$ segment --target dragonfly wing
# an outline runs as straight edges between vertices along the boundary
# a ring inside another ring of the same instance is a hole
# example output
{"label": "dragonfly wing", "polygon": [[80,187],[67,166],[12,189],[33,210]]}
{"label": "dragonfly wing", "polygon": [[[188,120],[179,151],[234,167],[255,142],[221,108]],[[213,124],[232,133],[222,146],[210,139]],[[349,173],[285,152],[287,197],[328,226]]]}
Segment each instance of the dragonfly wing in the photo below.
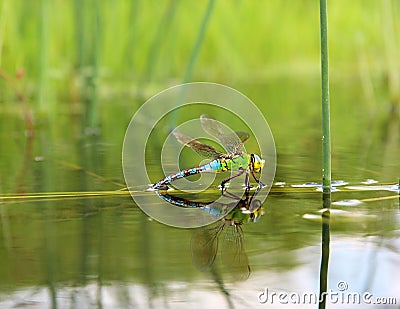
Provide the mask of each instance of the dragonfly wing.
{"label": "dragonfly wing", "polygon": [[232,275],[235,280],[245,280],[249,277],[250,273],[250,268],[247,255],[244,248],[243,238],[243,231],[240,225],[235,225],[226,229],[226,233],[223,239],[222,246],[221,255],[223,264]]}
{"label": "dragonfly wing", "polygon": [[236,131],[238,132],[231,133],[223,137],[224,142],[226,146],[225,146],[230,153],[237,154],[241,154],[245,152],[245,147],[244,149],[243,143],[247,141],[250,137],[250,135],[246,132],[240,131]]}
{"label": "dragonfly wing", "polygon": [[223,228],[223,223],[222,225],[218,225],[211,228],[203,228],[195,232],[192,237],[191,242],[191,247],[192,261],[197,270],[203,271],[209,269],[213,265],[218,249],[218,239],[219,235]]}
{"label": "dragonfly wing", "polygon": [[245,132],[238,132],[227,134],[225,134],[220,123],[220,122],[208,115],[204,114],[200,116],[201,125],[204,131],[219,140],[229,153],[234,154],[238,154],[246,152],[242,143],[249,138],[249,134]]}
{"label": "dragonfly wing", "polygon": [[224,156],[224,154],[220,152],[213,147],[209,145],[207,145],[189,136],[188,136],[176,131],[172,132],[178,141],[184,145],[189,147],[195,151],[200,155],[207,158],[212,158]]}
{"label": "dragonfly wing", "polygon": [[242,143],[245,143],[250,137],[250,135],[246,132],[240,131],[238,131],[234,133],[239,137],[239,138]]}

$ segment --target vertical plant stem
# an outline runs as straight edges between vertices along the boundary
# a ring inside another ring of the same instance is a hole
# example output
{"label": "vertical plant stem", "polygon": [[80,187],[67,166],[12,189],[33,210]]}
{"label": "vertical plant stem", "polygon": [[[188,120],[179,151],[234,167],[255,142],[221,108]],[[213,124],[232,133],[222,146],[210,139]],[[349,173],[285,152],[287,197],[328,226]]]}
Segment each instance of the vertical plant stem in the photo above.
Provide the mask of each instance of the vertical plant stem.
{"label": "vertical plant stem", "polygon": [[86,50],[85,38],[84,33],[85,29],[84,16],[84,4],[78,0],[75,0],[74,4],[75,14],[74,22],[75,28],[75,36],[76,40],[75,44],[76,48],[76,59],[75,68],[80,79],[83,72],[81,72],[85,62],[84,57]]}
{"label": "vertical plant stem", "polygon": [[322,162],[323,192],[323,208],[328,209],[322,215],[322,249],[320,273],[320,294],[319,309],[325,308],[326,304],[326,298],[328,271],[329,259],[330,233],[330,215],[329,211],[331,199],[331,151],[330,128],[330,111],[329,88],[329,73],[327,31],[327,0],[320,0],[320,24],[321,46],[321,79],[322,101]]}
{"label": "vertical plant stem", "polygon": [[48,4],[48,0],[42,0],[40,3],[40,28],[39,32],[40,44],[39,63],[40,67],[39,72],[40,72],[39,79],[39,96],[38,94],[39,102],[39,107],[41,111],[49,108],[49,101],[47,97],[48,85],[47,81],[48,65],[48,56],[47,52],[48,44],[48,7],[47,9]]}
{"label": "vertical plant stem", "polygon": [[139,74],[135,70],[135,59],[136,51],[138,47],[137,43],[138,37],[138,20],[140,15],[139,12],[140,7],[139,0],[135,0],[130,2],[129,13],[129,18],[131,21],[128,31],[127,47],[125,50],[126,66],[130,68],[129,72],[135,72],[135,75]]}
{"label": "vertical plant stem", "polygon": [[3,78],[9,85],[13,90],[17,96],[18,100],[22,105],[22,110],[24,114],[25,121],[27,133],[27,135],[30,139],[34,137],[35,131],[33,116],[31,109],[29,108],[27,100],[25,95],[21,89],[18,86],[15,80],[5,71],[1,68],[0,69],[0,78]]}
{"label": "vertical plant stem", "polygon": [[92,68],[90,76],[87,81],[88,99],[88,121],[87,125],[92,129],[97,129],[99,124],[98,103],[98,76],[99,66],[100,44],[101,33],[100,24],[100,10],[98,1],[94,1],[92,7],[92,26],[93,32],[92,43],[91,64],[91,68]]}
{"label": "vertical plant stem", "polygon": [[[41,262],[43,263],[43,270],[45,275],[45,279],[48,291],[49,303],[51,303],[51,308],[56,309],[58,308],[58,302],[57,277],[59,274],[59,266],[56,252],[59,250],[59,245],[56,240],[58,236],[57,233],[57,224],[55,221],[54,208],[51,207],[51,202],[45,200],[41,205],[41,211],[43,240],[43,245]],[[37,191],[35,192],[51,192],[53,189],[52,184],[52,180],[55,176],[51,163],[44,164],[41,161],[41,164],[35,166],[34,172],[35,178],[40,180],[33,186]],[[38,136],[41,150],[43,154],[47,156],[50,152],[50,146],[52,143],[51,134],[45,130],[41,131]]]}
{"label": "vertical plant stem", "polygon": [[158,26],[157,31],[151,45],[149,50],[149,54],[145,70],[142,77],[138,83],[138,93],[142,92],[143,85],[153,79],[154,71],[156,67],[160,53],[162,44],[169,31],[177,9],[177,0],[170,0],[163,17],[159,25]]}
{"label": "vertical plant stem", "polygon": [[[329,209],[326,209],[322,214],[322,224],[321,247],[321,254],[320,275],[320,279],[319,302],[319,309],[324,309],[326,306],[327,287],[328,277],[328,271],[330,251],[330,213]],[[325,208],[329,208],[330,206],[330,198],[325,198],[323,202]]]}
{"label": "vertical plant stem", "polygon": [[191,78],[194,66],[201,48],[201,46],[204,40],[205,32],[207,28],[210,18],[214,5],[215,0],[210,0],[205,13],[201,26],[200,30],[189,61],[183,81],[184,83],[188,82]]}
{"label": "vertical plant stem", "polygon": [[320,0],[320,24],[321,46],[321,60],[322,104],[322,164],[323,190],[324,194],[330,194],[331,190],[331,150],[330,127],[330,111],[329,88],[329,74],[328,51],[328,45],[327,38],[328,34],[327,25],[327,0]]}
{"label": "vertical plant stem", "polygon": [[8,15],[8,3],[7,1],[3,1],[3,3],[0,9],[0,68],[2,64],[2,53],[3,49],[4,41],[5,34],[6,22]]}
{"label": "vertical plant stem", "polygon": [[396,115],[400,110],[400,77],[398,57],[398,43],[395,23],[396,15],[396,11],[392,0],[386,0],[382,1],[383,11],[383,27],[382,31],[386,56],[387,68],[387,80],[391,104],[391,111]]}
{"label": "vertical plant stem", "polygon": [[218,290],[222,293],[225,298],[227,302],[228,308],[235,308],[232,300],[232,296],[231,295],[226,287],[224,280],[223,282],[223,277],[216,265],[212,265],[211,269],[210,269],[213,279],[217,286]]}
{"label": "vertical plant stem", "polygon": [[[204,40],[205,33],[213,10],[215,0],[210,0],[206,9],[200,28],[195,44],[191,53],[189,61],[186,70],[183,80],[183,83],[187,83],[190,81],[193,71],[194,66],[199,55],[202,44]],[[170,121],[170,125],[172,129],[175,124],[175,119],[178,113],[173,113]],[[177,101],[177,107],[181,103],[184,96],[185,88],[180,94]]]}

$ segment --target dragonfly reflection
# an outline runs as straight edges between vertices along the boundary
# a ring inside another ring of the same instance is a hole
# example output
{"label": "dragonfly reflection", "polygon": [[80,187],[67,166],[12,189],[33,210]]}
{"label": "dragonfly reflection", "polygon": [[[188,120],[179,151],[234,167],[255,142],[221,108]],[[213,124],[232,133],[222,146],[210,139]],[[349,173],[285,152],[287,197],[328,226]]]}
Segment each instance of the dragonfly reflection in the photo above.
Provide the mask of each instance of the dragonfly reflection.
{"label": "dragonfly reflection", "polygon": [[243,280],[248,278],[250,274],[250,267],[244,245],[244,234],[242,228],[242,224],[249,222],[257,222],[264,212],[261,201],[255,198],[260,189],[252,193],[247,189],[242,199],[231,193],[227,192],[223,194],[233,201],[228,204],[213,202],[204,202],[191,201],[187,199],[171,195],[161,191],[155,192],[159,197],[176,206],[187,208],[197,208],[202,209],[212,215],[219,216],[225,211],[231,209],[223,218],[208,226],[200,228],[193,234],[191,241],[191,247],[192,261],[194,265],[198,270],[203,271],[209,270],[213,265],[217,256],[220,237],[222,241],[221,246],[221,259],[223,264],[229,271],[235,280]]}

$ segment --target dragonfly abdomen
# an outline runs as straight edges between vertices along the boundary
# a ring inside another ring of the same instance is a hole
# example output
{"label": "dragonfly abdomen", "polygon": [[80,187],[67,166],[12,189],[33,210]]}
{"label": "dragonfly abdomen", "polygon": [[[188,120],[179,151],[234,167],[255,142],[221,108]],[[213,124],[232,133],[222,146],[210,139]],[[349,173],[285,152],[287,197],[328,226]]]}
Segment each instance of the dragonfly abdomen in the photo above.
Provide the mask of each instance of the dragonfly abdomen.
{"label": "dragonfly abdomen", "polygon": [[167,176],[163,179],[153,185],[153,189],[157,189],[174,181],[178,179],[197,174],[203,172],[217,172],[230,170],[227,161],[223,159],[216,159],[206,164],[192,168],[183,170],[177,173]]}
{"label": "dragonfly abdomen", "polygon": [[191,208],[200,209],[208,213],[214,217],[217,218],[224,216],[231,210],[230,205],[220,203],[208,202],[202,202],[190,201],[183,198],[175,197],[171,195],[159,193],[157,190],[156,194],[161,198],[173,205],[184,208]]}

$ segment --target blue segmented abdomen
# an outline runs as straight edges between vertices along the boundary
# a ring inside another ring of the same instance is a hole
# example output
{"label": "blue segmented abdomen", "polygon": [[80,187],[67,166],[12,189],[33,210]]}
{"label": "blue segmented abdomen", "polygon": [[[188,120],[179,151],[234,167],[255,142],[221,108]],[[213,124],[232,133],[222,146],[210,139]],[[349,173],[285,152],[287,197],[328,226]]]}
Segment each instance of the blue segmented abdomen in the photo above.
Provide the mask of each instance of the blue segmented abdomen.
{"label": "blue segmented abdomen", "polygon": [[157,189],[171,182],[181,178],[196,174],[203,172],[208,172],[217,171],[221,168],[222,164],[220,160],[216,159],[207,164],[200,166],[180,171],[180,172],[170,175],[161,180],[152,186],[153,189]]}

